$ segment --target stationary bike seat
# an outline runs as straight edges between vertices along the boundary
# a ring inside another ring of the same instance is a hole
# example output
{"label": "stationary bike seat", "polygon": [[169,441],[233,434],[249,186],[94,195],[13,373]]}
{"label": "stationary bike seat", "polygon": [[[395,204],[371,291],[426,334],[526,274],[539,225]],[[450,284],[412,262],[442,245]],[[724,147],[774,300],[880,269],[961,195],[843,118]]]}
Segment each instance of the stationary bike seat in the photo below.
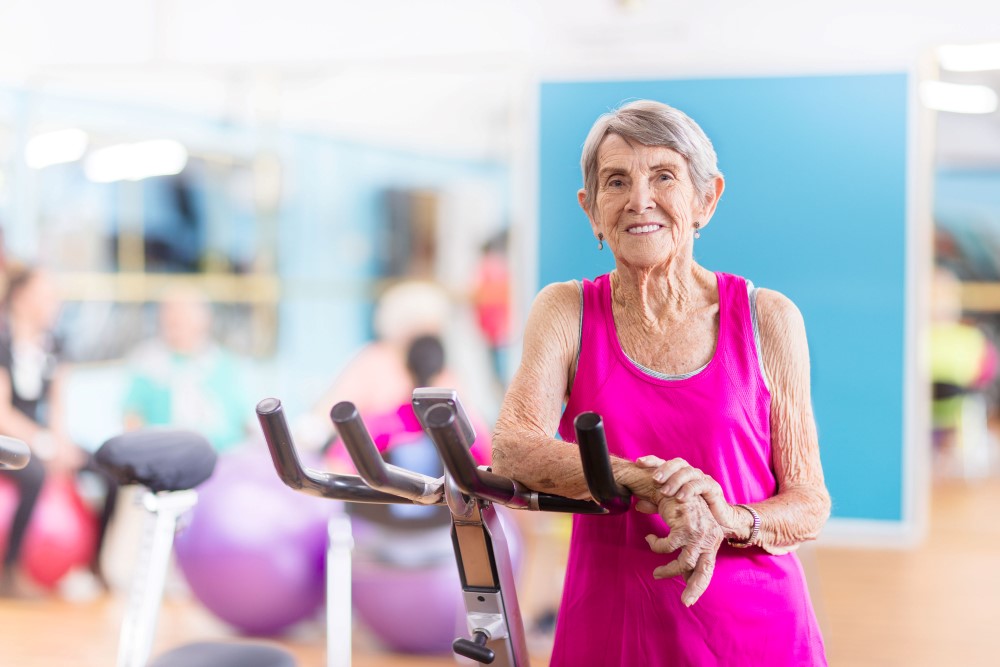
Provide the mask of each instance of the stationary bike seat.
{"label": "stationary bike seat", "polygon": [[122,485],[137,484],[147,487],[154,492],[183,490],[194,488],[209,478],[213,473],[217,458],[216,453],[205,437],[193,431],[156,427],[150,427],[115,436],[102,444],[95,454],[96,461]]}
{"label": "stationary bike seat", "polygon": [[294,658],[282,649],[264,644],[211,642],[200,642],[187,645],[171,650],[149,663],[148,667],[297,667]]}

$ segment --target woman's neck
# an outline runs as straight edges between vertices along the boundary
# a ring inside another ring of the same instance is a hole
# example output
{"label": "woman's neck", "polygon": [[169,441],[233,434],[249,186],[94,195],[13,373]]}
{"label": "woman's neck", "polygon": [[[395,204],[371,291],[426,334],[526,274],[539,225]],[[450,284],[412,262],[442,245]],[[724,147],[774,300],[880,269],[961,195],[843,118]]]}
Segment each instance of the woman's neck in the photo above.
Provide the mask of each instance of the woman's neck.
{"label": "woman's neck", "polygon": [[635,267],[618,265],[611,275],[612,298],[617,310],[630,319],[639,320],[645,326],[655,328],[665,320],[672,320],[704,305],[706,289],[711,281],[711,273],[691,260],[684,262],[674,262],[654,267]]}

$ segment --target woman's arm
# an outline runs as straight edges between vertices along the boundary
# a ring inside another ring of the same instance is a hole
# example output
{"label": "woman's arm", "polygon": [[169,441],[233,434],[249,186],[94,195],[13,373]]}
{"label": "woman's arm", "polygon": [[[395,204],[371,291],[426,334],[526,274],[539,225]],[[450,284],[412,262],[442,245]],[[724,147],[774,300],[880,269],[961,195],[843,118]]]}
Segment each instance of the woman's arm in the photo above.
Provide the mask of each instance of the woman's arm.
{"label": "woman's arm", "polygon": [[771,290],[761,289],[756,296],[763,360],[772,396],[770,416],[773,465],[778,484],[778,495],[754,505],[762,519],[758,543],[770,553],[785,553],[794,549],[802,542],[816,538],[829,517],[831,504],[821,465],[817,430],[811,400],[809,351],[803,318],[797,307],[786,296]]}
{"label": "woman's arm", "polygon": [[[789,553],[804,541],[815,539],[829,516],[830,500],[824,481],[820,460],[818,438],[811,401],[808,345],[802,316],[794,304],[786,297],[776,291],[760,289],[757,298],[757,311],[764,367],[771,393],[770,423],[771,427],[772,461],[779,489],[775,496],[751,505],[762,518],[756,544],[773,554]],[[683,500],[698,495],[703,497],[728,537],[744,542],[750,535],[754,520],[750,513],[725,501],[721,488],[713,479],[679,459],[666,462],[653,460],[646,464],[657,468],[655,479],[663,480],[661,494]]]}
{"label": "woman's arm", "polygon": [[6,435],[20,439],[29,444],[45,431],[43,427],[25,415],[14,407],[11,386],[10,374],[7,368],[0,368],[0,432]]}
{"label": "woman's arm", "polygon": [[[27,443],[32,450],[32,454],[59,467],[69,469],[79,465],[82,460],[82,454],[67,438],[60,422],[58,428],[49,429],[31,419],[14,407],[9,372],[6,368],[0,368],[0,433],[20,439]],[[50,400],[55,399],[54,404],[50,403],[50,411],[57,413],[62,410],[60,377],[57,373],[50,385]]]}
{"label": "woman's arm", "polygon": [[495,427],[492,443],[492,464],[496,473],[513,478],[535,490],[575,498],[586,499],[590,497],[583,474],[577,446],[552,437],[557,429],[579,347],[580,297],[579,287],[572,282],[549,284],[537,296],[532,306],[525,328],[521,363],[513,377],[504,398]]}

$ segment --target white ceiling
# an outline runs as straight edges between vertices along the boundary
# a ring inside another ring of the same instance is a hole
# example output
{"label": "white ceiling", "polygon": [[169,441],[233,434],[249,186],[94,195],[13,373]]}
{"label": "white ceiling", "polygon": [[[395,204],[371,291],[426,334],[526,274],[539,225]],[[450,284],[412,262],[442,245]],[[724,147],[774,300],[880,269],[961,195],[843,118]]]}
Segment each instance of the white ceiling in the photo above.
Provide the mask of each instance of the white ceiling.
{"label": "white ceiling", "polygon": [[[487,3],[468,0],[371,0],[349,3],[333,0],[4,0],[0,5],[0,84],[91,99],[128,102],[253,123],[265,123],[470,156],[505,156],[525,105],[526,84],[539,78],[665,77],[870,71],[918,67],[936,45],[1000,40],[1000,2],[899,0],[881,2],[846,0],[824,5],[790,0],[512,0]],[[995,113],[988,118],[941,118],[940,131],[977,126],[954,143],[970,160],[1000,153],[1000,124]]]}

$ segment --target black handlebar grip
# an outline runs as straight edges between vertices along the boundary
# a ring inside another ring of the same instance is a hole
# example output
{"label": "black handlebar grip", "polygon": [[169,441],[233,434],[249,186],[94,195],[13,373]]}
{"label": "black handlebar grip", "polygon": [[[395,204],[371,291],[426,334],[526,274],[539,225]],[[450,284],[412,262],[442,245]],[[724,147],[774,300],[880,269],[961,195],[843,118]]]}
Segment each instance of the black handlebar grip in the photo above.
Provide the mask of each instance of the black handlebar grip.
{"label": "black handlebar grip", "polygon": [[434,494],[434,489],[441,487],[434,478],[388,464],[382,457],[363,422],[355,405],[347,401],[338,402],[331,410],[330,416],[345,446],[361,477],[367,484],[375,489],[413,500],[426,497]]}
{"label": "black handlebar grip", "polygon": [[457,421],[455,410],[447,404],[441,403],[429,408],[424,417],[426,429],[446,468],[458,488],[467,495],[505,505],[510,504],[518,494],[513,480],[478,468],[470,451],[470,443],[467,442]]}
{"label": "black handlebar grip", "polygon": [[0,436],[0,470],[18,470],[23,468],[29,463],[31,454],[29,447],[23,441],[7,436]]}
{"label": "black handlebar grip", "polygon": [[409,503],[409,500],[372,489],[359,477],[351,475],[339,475],[307,469],[303,467],[296,452],[280,401],[274,398],[265,398],[256,405],[256,412],[270,452],[273,464],[280,479],[289,487],[299,491],[327,498],[352,502],[371,503]]}
{"label": "black handlebar grip", "polygon": [[482,664],[491,664],[495,658],[495,652],[485,646],[489,638],[484,632],[479,631],[474,634],[474,642],[464,638],[457,639],[452,643],[453,651],[458,654]]}
{"label": "black handlebar grip", "polygon": [[627,511],[631,504],[631,495],[628,489],[617,483],[614,477],[601,416],[593,412],[584,412],[577,416],[574,422],[584,475],[591,494],[598,503],[610,513],[621,513]]}

